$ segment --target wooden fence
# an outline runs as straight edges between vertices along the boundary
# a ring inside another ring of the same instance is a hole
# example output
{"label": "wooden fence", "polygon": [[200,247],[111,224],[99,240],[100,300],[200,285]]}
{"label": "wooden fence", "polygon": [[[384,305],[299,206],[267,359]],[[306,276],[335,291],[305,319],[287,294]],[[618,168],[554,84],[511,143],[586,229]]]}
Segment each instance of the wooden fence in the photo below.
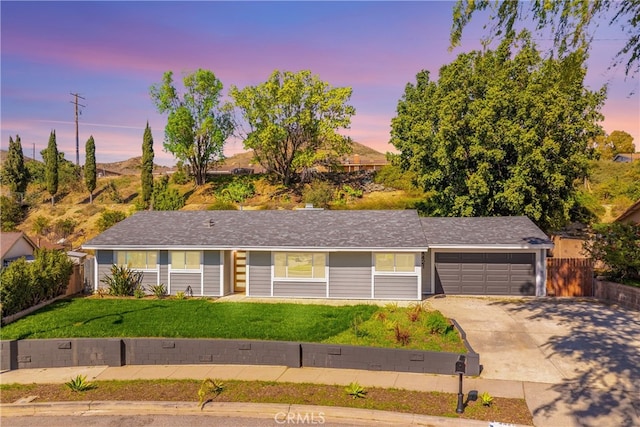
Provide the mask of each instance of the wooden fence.
{"label": "wooden fence", "polygon": [[547,295],[552,296],[594,296],[593,283],[593,260],[586,258],[547,258]]}

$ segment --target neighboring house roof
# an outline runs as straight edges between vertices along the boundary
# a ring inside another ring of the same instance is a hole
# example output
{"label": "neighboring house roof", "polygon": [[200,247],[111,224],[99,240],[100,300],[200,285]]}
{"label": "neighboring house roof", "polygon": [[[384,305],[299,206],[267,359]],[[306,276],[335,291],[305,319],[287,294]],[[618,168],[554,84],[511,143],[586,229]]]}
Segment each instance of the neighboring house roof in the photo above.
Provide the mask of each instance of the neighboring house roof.
{"label": "neighboring house roof", "polygon": [[639,200],[631,206],[625,211],[617,218],[616,218],[614,222],[623,222],[636,223],[640,223],[640,200]]}
{"label": "neighboring house roof", "polygon": [[483,248],[492,247],[549,249],[553,247],[553,243],[529,218],[522,216],[516,217],[425,217],[420,219],[429,247],[444,248],[467,248],[472,247]]}
{"label": "neighboring house roof", "polygon": [[618,162],[632,162],[638,160],[640,160],[640,153],[619,153],[614,156],[613,161]]}
{"label": "neighboring house roof", "polygon": [[360,210],[347,210],[341,211],[300,209],[292,211],[162,211],[140,212],[124,220],[83,245],[84,249],[152,248],[216,248],[259,249],[276,248],[317,249],[379,249],[392,248],[396,250],[425,248],[427,243],[421,229],[420,219],[415,211],[407,210],[382,211]]}
{"label": "neighboring house roof", "polygon": [[37,245],[27,236],[22,232],[0,232],[0,257],[3,261],[6,258],[14,259],[22,256],[29,256],[33,255],[33,251],[37,249]]}

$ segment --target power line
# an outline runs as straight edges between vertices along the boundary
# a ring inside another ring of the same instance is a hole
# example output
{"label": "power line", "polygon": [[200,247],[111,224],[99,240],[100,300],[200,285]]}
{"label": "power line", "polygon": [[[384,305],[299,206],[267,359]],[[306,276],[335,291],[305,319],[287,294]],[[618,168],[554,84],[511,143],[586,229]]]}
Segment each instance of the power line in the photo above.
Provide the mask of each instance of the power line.
{"label": "power line", "polygon": [[79,107],[87,108],[85,105],[79,104],[78,99],[86,100],[81,96],[77,93],[71,93],[72,96],[74,96],[74,101],[69,101],[75,105],[75,119],[76,141],[76,166],[79,166],[79,131],[78,127],[79,117]]}

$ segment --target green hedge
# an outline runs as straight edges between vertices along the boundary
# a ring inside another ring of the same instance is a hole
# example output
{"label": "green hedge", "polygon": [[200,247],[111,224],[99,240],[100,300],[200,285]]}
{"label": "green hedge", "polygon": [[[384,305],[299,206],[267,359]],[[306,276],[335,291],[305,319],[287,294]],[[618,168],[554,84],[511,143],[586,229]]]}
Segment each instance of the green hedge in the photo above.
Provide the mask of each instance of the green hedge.
{"label": "green hedge", "polygon": [[8,316],[64,293],[72,273],[73,265],[65,253],[61,251],[44,249],[36,251],[34,262],[28,262],[23,258],[13,262],[0,273],[0,308],[2,317]]}

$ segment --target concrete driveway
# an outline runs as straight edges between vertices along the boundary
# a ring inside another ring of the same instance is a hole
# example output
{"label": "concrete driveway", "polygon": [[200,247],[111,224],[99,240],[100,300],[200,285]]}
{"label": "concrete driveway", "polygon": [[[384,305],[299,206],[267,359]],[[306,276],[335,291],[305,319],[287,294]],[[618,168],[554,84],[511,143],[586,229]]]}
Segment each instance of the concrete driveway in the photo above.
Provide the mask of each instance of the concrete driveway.
{"label": "concrete driveway", "polygon": [[455,319],[466,333],[470,345],[480,354],[481,378],[524,382],[525,395],[537,425],[544,425],[545,416],[557,416],[559,412],[566,412],[565,425],[587,426],[603,425],[638,426],[640,409],[640,313],[619,307],[606,305],[592,299],[561,299],[541,298],[531,299],[458,297],[448,296],[441,298],[435,297],[428,299],[428,303],[448,317]]}

